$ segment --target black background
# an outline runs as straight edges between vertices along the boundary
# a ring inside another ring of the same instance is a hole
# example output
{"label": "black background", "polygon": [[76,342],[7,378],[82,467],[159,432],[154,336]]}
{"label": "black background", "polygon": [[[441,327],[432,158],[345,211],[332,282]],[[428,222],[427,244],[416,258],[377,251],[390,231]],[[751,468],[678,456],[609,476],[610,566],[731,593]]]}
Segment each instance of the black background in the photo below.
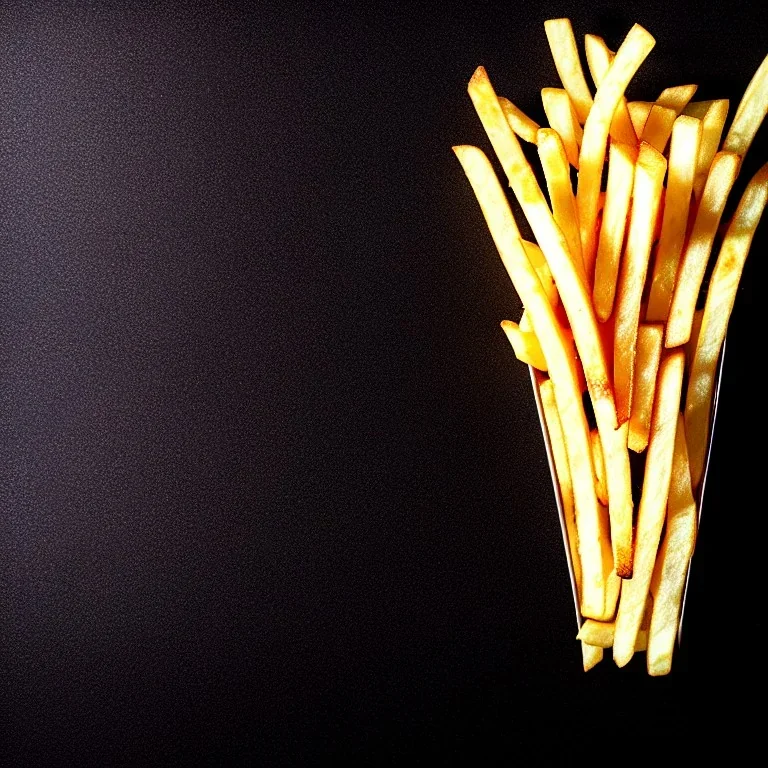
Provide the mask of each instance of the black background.
{"label": "black background", "polygon": [[[352,3],[210,4],[0,3],[0,517],[2,758],[12,766],[272,765],[507,764],[519,758],[651,756],[668,733],[684,748],[718,735],[745,744],[732,719],[757,681],[762,631],[760,453],[745,448],[760,428],[757,355],[764,342],[756,306],[757,263],[767,245],[765,224],[758,233],[732,318],[712,469],[689,595],[685,641],[668,679],[647,678],[642,654],[621,671],[609,659],[584,675],[554,498],[527,371],[514,357],[498,323],[521,312],[451,146],[468,142],[489,149],[465,88],[476,65],[484,63],[498,91],[542,121],[539,88],[559,85],[542,26],[547,17],[570,16],[577,35],[601,34],[614,49],[635,21],[658,39],[628,95],[652,100],[666,85],[700,82],[698,98],[729,97],[734,107],[768,48],[765,11],[756,3],[441,3],[425,9],[394,1],[363,9]],[[746,160],[739,188],[768,156],[765,127]]]}

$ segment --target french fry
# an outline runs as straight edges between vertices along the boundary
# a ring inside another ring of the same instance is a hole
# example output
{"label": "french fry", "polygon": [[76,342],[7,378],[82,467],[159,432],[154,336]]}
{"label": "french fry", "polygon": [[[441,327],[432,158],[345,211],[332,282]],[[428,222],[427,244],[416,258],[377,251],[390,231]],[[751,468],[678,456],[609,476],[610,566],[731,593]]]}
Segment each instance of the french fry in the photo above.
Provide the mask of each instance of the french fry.
{"label": "french fry", "polygon": [[586,673],[593,668],[603,659],[604,653],[602,648],[591,646],[584,642],[581,643],[582,651],[583,668]]}
{"label": "french fry", "polygon": [[691,195],[696,171],[703,124],[695,118],[682,115],[677,118],[672,131],[666,199],[663,215],[660,239],[652,274],[646,318],[650,322],[666,322],[679,262],[686,235]]}
{"label": "french fry", "polygon": [[669,108],[655,104],[651,109],[644,125],[641,140],[649,144],[661,153],[665,151],[667,143],[671,135],[672,129],[677,116],[674,109]]}
{"label": "french fry", "polygon": [[576,523],[574,495],[568,458],[565,448],[565,441],[555,399],[553,386],[550,379],[544,379],[539,387],[546,427],[549,435],[558,483],[560,489],[569,550],[578,596],[582,593],[582,579],[581,564],[578,549],[578,535]]}
{"label": "french fry", "polygon": [[[585,38],[585,48],[588,65],[595,86],[599,87],[615,55],[608,47],[603,39],[597,36],[587,34]],[[610,129],[610,137],[618,142],[632,146],[637,145],[637,137],[627,107],[626,97],[622,96],[613,116]]]}
{"label": "french fry", "polygon": [[592,429],[590,434],[595,480],[595,487],[598,499],[603,506],[608,507],[608,495],[605,474],[605,467],[600,438],[598,430]]}
{"label": "french fry", "polygon": [[595,276],[593,294],[593,301],[596,314],[600,322],[605,322],[613,311],[620,261],[633,186],[637,151],[633,146],[621,144],[611,141],[609,152],[607,189],[595,265]]}
{"label": "french fry", "polygon": [[589,279],[593,275],[597,244],[596,228],[601,179],[610,127],[614,113],[630,81],[655,44],[654,38],[642,27],[636,24],[631,29],[619,48],[609,69],[597,90],[592,108],[587,115],[579,160],[579,172],[577,188],[577,197],[583,256]]}
{"label": "french fry", "polygon": [[665,88],[656,101],[656,105],[674,110],[676,116],[680,115],[696,93],[698,85],[683,85]]}
{"label": "french fry", "polygon": [[583,129],[579,123],[570,98],[564,89],[552,88],[544,88],[541,93],[544,110],[551,128],[555,130],[561,138],[568,161],[574,168],[578,168],[580,146],[583,136]]}
{"label": "french fry", "polygon": [[530,331],[522,330],[518,324],[508,320],[502,320],[501,326],[514,350],[517,359],[543,372],[547,372],[547,364],[537,338],[534,331]]}
{"label": "french fry", "polygon": [[613,621],[607,622],[600,622],[590,619],[585,621],[577,635],[577,639],[593,646],[605,649],[613,647],[615,624]]}
{"label": "french fry", "polygon": [[766,56],[750,82],[738,107],[732,123],[723,145],[723,151],[734,152],[743,158],[751,145],[754,137],[768,112],[768,56]]}
{"label": "french fry", "polygon": [[642,293],[649,261],[654,228],[658,211],[663,181],[667,163],[665,158],[650,145],[642,143],[635,170],[632,210],[626,248],[619,275],[614,344],[614,364],[613,373],[618,421],[622,424],[630,418],[637,338]]}
{"label": "french fry", "polygon": [[659,324],[640,324],[638,329],[635,374],[633,385],[633,393],[628,431],[628,448],[639,453],[645,450],[648,443],[654,395],[663,342],[663,326]]}
{"label": "french fry", "polygon": [[671,479],[675,436],[680,403],[684,365],[684,352],[676,351],[667,354],[661,362],[641,497],[638,514],[633,579],[623,581],[616,622],[613,657],[617,665],[623,667],[631,660],[642,620],[664,521]]}
{"label": "french fry", "polygon": [[479,202],[489,230],[513,284],[530,317],[546,358],[565,441],[574,494],[579,553],[582,571],[581,611],[583,615],[600,617],[604,614],[606,589],[600,511],[594,488],[589,432],[580,392],[572,343],[560,326],[539,279],[527,256],[505,194],[488,159],[479,148],[468,146],[455,146],[454,152],[461,163]]}
{"label": "french fry", "polygon": [[[707,102],[700,102],[708,105],[706,110],[701,117],[702,125],[702,133],[693,188],[694,195],[697,200],[701,197],[713,159],[719,147],[729,107],[729,102],[726,98]],[[683,114],[688,114],[687,107]]]}
{"label": "french fry", "polygon": [[[628,450],[617,434],[616,408],[597,322],[587,287],[573,264],[565,237],[555,222],[546,200],[513,132],[504,118],[494,91],[484,68],[478,67],[470,81],[468,89],[476,110],[526,217],[549,264],[571,327],[580,358],[602,442],[609,485],[611,536],[616,571],[620,577],[627,578],[632,574],[632,517],[633,511]],[[614,80],[624,77],[637,57],[632,54],[649,34],[643,31],[630,34],[618,53],[604,82],[611,86],[611,72],[615,71]],[[551,361],[546,357],[552,374]],[[630,52],[622,57],[622,50]],[[543,343],[537,327],[538,338]]]}
{"label": "french fry", "polygon": [[675,641],[678,630],[682,597],[691,556],[694,548],[697,525],[697,511],[692,492],[683,418],[681,413],[678,418],[675,438],[670,486],[667,506],[665,534],[657,557],[653,575],[654,601],[648,643],[647,670],[652,677],[670,673]]}
{"label": "french fry", "polygon": [[509,100],[499,95],[498,100],[503,112],[510,126],[517,136],[530,143],[536,143],[536,135],[540,126]]}
{"label": "french fry", "polygon": [[524,240],[523,245],[527,255],[540,279],[545,292],[553,307],[559,306],[559,295],[551,271],[544,255],[539,246],[534,243]]}
{"label": "french fry", "polygon": [[627,103],[627,107],[634,130],[638,136],[642,135],[645,125],[651,110],[654,106],[654,102],[640,101],[632,101]]}
{"label": "french fry", "polygon": [[602,535],[601,539],[605,584],[605,601],[603,613],[599,616],[591,617],[604,621],[612,620],[615,616],[617,604],[621,590],[622,580],[618,575],[614,566],[610,538],[610,519],[607,506],[599,504],[599,524]]}
{"label": "french fry", "polygon": [[545,177],[555,223],[559,226],[567,242],[575,269],[579,272],[582,279],[586,279],[583,263],[576,205],[570,178],[570,172],[563,143],[556,130],[543,128],[539,131],[537,141],[538,151]]}
{"label": "french fry", "polygon": [[715,155],[707,180],[688,243],[683,253],[671,302],[665,336],[665,347],[671,348],[685,344],[689,339],[693,317],[700,289],[714,240],[727,199],[737,175],[740,163],[739,155],[729,152],[720,152]]}
{"label": "french fry", "polygon": [[686,394],[685,411],[685,424],[690,460],[691,476],[694,488],[698,487],[703,473],[709,434],[709,420],[718,359],[721,351],[744,265],[757,227],[768,201],[768,164],[765,164],[750,180],[727,230],[710,280]]}
{"label": "french fry", "polygon": [[574,105],[579,121],[583,125],[593,105],[593,100],[584,76],[570,19],[564,18],[546,20],[544,24],[546,34],[552,53],[556,68],[565,89]]}

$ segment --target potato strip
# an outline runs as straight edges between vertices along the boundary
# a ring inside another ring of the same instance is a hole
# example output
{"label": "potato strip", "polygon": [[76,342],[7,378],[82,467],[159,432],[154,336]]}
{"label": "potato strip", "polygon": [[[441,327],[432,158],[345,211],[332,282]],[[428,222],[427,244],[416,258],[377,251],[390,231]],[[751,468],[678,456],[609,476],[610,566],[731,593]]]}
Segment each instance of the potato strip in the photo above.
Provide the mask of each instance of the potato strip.
{"label": "potato strip", "polygon": [[597,90],[592,108],[586,120],[579,162],[577,197],[583,255],[589,279],[593,275],[597,244],[597,220],[602,172],[611,122],[617,107],[630,81],[655,44],[654,38],[642,27],[636,24],[632,28],[618,50],[610,67]]}
{"label": "potato strip", "polygon": [[564,89],[550,88],[543,88],[541,94],[544,110],[551,128],[557,132],[562,140],[568,161],[573,167],[578,169],[578,163],[580,147],[583,135],[583,130],[577,119],[572,103],[568,94]]}
{"label": "potato strip", "polygon": [[573,488],[567,453],[565,447],[565,439],[556,403],[552,381],[548,379],[541,382],[539,388],[547,431],[549,435],[558,483],[560,489],[569,550],[578,594],[580,597],[582,590],[582,577],[581,564],[578,548],[578,536],[575,513],[575,508]]}
{"label": "potato strip", "polygon": [[663,343],[663,326],[659,324],[641,324],[638,329],[635,374],[628,435],[628,447],[639,454],[646,449],[648,443],[656,381]]}
{"label": "potato strip", "polygon": [[[588,65],[595,86],[599,87],[615,55],[608,47],[603,39],[597,36],[587,34],[585,38],[585,48]],[[622,96],[611,121],[610,135],[615,141],[633,146],[637,144],[637,137],[627,107],[626,97]]]}
{"label": "potato strip", "polygon": [[739,156],[730,152],[718,152],[712,164],[688,243],[683,253],[671,302],[665,338],[665,347],[672,348],[684,344],[688,341],[697,300],[715,237],[727,199],[737,175],[740,163]]}
{"label": "potato strip", "polygon": [[710,281],[686,394],[685,421],[693,486],[698,487],[702,477],[708,444],[710,413],[716,376],[717,363],[725,336],[743,269],[756,229],[765,209],[768,198],[768,163],[755,174],[748,184],[726,233]]}
{"label": "potato strip", "polygon": [[692,492],[683,416],[679,413],[675,437],[670,486],[667,506],[665,534],[657,558],[652,579],[654,598],[648,643],[647,669],[651,676],[667,675],[670,671],[681,611],[682,597],[691,557],[694,549],[697,526],[697,510]]}
{"label": "potato strip", "polygon": [[601,322],[605,322],[610,316],[613,310],[620,262],[633,187],[637,150],[631,146],[611,142],[609,152],[607,188],[595,267],[595,274],[593,300],[596,315]]}
{"label": "potato strip", "polygon": [[679,410],[684,366],[684,352],[669,352],[661,363],[643,483],[643,488],[638,514],[633,577],[623,582],[616,623],[613,651],[614,660],[619,667],[625,666],[632,658],[643,617],[665,517],[671,478],[675,436]]}
{"label": "potato strip", "polygon": [[552,53],[555,65],[564,87],[573,103],[579,121],[583,125],[593,105],[593,100],[584,75],[571,23],[567,18],[545,20],[544,27]]}
{"label": "potato strip", "polygon": [[509,99],[500,96],[498,101],[514,133],[524,140],[530,143],[536,143],[536,135],[540,126],[509,100]]}
{"label": "potato strip", "polygon": [[559,324],[539,278],[525,252],[505,194],[488,159],[479,148],[468,146],[453,147],[477,196],[490,232],[509,275],[532,323],[544,353],[552,382],[566,446],[573,487],[579,551],[582,570],[582,591],[581,608],[583,616],[601,618],[604,612],[606,587],[600,512],[594,486],[588,426],[581,396],[572,343]]}
{"label": "potato strip", "polygon": [[709,102],[709,107],[702,116],[702,134],[697,163],[693,189],[695,198],[700,200],[713,159],[719,147],[729,107],[729,102],[726,98]]}
{"label": "potato strip", "polygon": [[618,286],[614,339],[614,364],[613,373],[618,421],[622,424],[629,419],[632,399],[637,337],[643,288],[649,263],[654,227],[659,207],[662,187],[667,164],[664,156],[648,144],[643,143],[636,164],[631,218],[624,257],[622,261]]}
{"label": "potato strip", "polygon": [[685,240],[692,192],[702,131],[701,121],[689,116],[679,116],[675,122],[672,133],[666,196],[660,239],[653,270],[646,314],[648,322],[666,322],[679,262]]}
{"label": "potato strip", "polygon": [[546,128],[539,131],[537,141],[538,151],[545,177],[554,219],[566,238],[574,266],[583,280],[585,279],[584,266],[582,256],[575,197],[571,183],[569,167],[565,149],[561,138],[555,130]]}
{"label": "potato strip", "polygon": [[732,123],[723,145],[723,150],[737,153],[743,158],[751,145],[754,137],[768,112],[768,56],[766,56],[750,82],[738,107]]}

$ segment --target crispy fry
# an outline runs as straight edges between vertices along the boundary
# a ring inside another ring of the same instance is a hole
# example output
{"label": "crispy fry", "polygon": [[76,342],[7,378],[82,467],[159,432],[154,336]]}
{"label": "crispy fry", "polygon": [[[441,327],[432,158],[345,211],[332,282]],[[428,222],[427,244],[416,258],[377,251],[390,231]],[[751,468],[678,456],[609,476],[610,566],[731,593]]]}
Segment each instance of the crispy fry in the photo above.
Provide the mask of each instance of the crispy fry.
{"label": "crispy fry", "polygon": [[566,238],[574,266],[584,281],[585,277],[581,246],[575,198],[571,184],[569,167],[563,143],[555,130],[543,128],[539,131],[537,141],[538,151],[545,177],[550,199],[554,219]]}
{"label": "crispy fry", "polygon": [[555,130],[561,138],[568,161],[573,167],[578,169],[579,153],[581,143],[583,136],[583,129],[579,123],[570,98],[564,89],[552,88],[544,88],[541,93],[544,110],[551,128]]}
{"label": "crispy fry", "polygon": [[696,93],[698,85],[683,85],[665,88],[657,99],[655,104],[657,105],[674,110],[676,117],[680,115]]}
{"label": "crispy fry", "polygon": [[582,650],[583,668],[585,672],[587,672],[596,666],[603,658],[604,653],[602,648],[591,646],[582,641],[581,646]]}
{"label": "crispy fry", "polygon": [[544,24],[546,34],[557,70],[564,87],[574,105],[579,121],[583,125],[592,107],[593,100],[584,76],[570,19],[565,18],[546,20]]}
{"label": "crispy fry", "polygon": [[[614,58],[615,54],[608,47],[603,39],[597,36],[587,34],[585,38],[585,47],[588,66],[595,86],[599,87]],[[637,145],[637,137],[627,107],[626,97],[622,96],[613,116],[610,129],[610,137],[618,142],[632,146]]]}
{"label": "crispy fry", "polygon": [[670,348],[685,344],[689,339],[694,310],[714,240],[727,199],[739,170],[740,160],[738,155],[728,152],[718,152],[713,161],[688,243],[683,253],[671,302],[665,338],[665,347]]}
{"label": "crispy fry", "polygon": [[701,197],[713,159],[719,147],[729,107],[729,100],[721,99],[708,102],[708,108],[701,118],[702,124],[702,133],[696,167],[696,174],[693,187],[694,196],[697,200]]}
{"label": "crispy fry", "polygon": [[629,423],[628,443],[629,449],[639,453],[646,449],[648,442],[654,395],[663,339],[663,326],[659,324],[640,324],[638,329],[635,374],[633,385],[633,393]]}
{"label": "crispy fry", "polygon": [[[472,100],[516,196],[546,257],[560,293],[582,364],[603,446],[609,489],[612,544],[617,573],[627,579],[631,573],[632,553],[632,505],[628,450],[617,434],[616,410],[605,357],[598,326],[587,287],[574,266],[565,237],[555,222],[546,200],[514,134],[504,118],[485,70],[480,66],[470,81],[469,90]],[[632,58],[632,51],[641,46],[645,31],[629,35],[629,49],[620,49],[610,71],[617,67],[614,80],[625,74],[637,57]],[[605,83],[612,79],[609,71]],[[621,58],[622,50],[630,51]],[[551,373],[551,361],[547,358]]]}
{"label": "crispy fry", "polygon": [[612,647],[614,637],[615,625],[614,621],[602,622],[590,619],[585,621],[577,635],[577,639],[596,647],[599,647],[604,649]]}
{"label": "crispy fry", "polygon": [[702,131],[702,123],[694,117],[680,116],[675,122],[672,133],[667,189],[659,244],[653,270],[646,317],[649,322],[666,322],[679,262],[686,235],[691,196],[696,170]]}
{"label": "crispy fry", "polygon": [[539,125],[528,116],[508,99],[504,97],[498,96],[499,103],[510,126],[517,136],[530,143],[536,143],[536,134],[539,129]]}
{"label": "crispy fry", "polygon": [[514,350],[517,359],[543,372],[547,372],[547,364],[537,338],[534,332],[521,329],[518,324],[508,320],[502,320],[501,326]]}
{"label": "crispy fry", "polygon": [[768,112],[768,57],[767,55],[756,71],[743,96],[723,145],[723,151],[738,153],[743,159],[751,145],[754,137]]}
{"label": "crispy fry", "polygon": [[633,186],[637,151],[634,147],[610,142],[607,188],[596,260],[593,299],[595,311],[599,320],[604,323],[612,313],[615,296],[620,261]]}
{"label": "crispy fry", "polygon": [[580,559],[578,549],[578,536],[576,522],[573,488],[567,454],[565,448],[565,440],[555,399],[553,386],[550,379],[544,379],[539,387],[546,428],[549,436],[556,473],[560,490],[569,551],[578,595],[581,595],[582,576]]}
{"label": "crispy fry", "polygon": [[634,129],[638,136],[642,134],[647,120],[654,103],[645,101],[632,101],[627,103],[628,112]]}
{"label": "crispy fry", "polygon": [[487,157],[477,147],[457,146],[454,151],[461,163],[477,197],[491,234],[510,277],[530,317],[545,356],[553,386],[566,446],[574,493],[579,552],[582,570],[582,615],[602,617],[605,607],[605,576],[600,512],[594,488],[589,432],[578,383],[572,343],[560,326],[539,279],[526,254],[504,192]]}
{"label": "crispy fry", "polygon": [[651,109],[643,129],[641,141],[646,142],[656,149],[660,152],[664,152],[669,139],[677,116],[674,110],[655,103]]}
{"label": "crispy fry", "polygon": [[677,351],[667,354],[661,362],[642,491],[638,515],[633,577],[623,582],[616,623],[614,642],[614,661],[621,667],[627,664],[632,657],[643,616],[665,516],[671,478],[675,436],[679,410],[684,366],[684,352]]}
{"label": "crispy fry", "polygon": [[619,275],[614,346],[614,365],[613,372],[618,421],[622,424],[630,418],[635,362],[636,345],[642,293],[649,261],[652,239],[666,166],[666,159],[650,145],[642,143],[636,166],[633,193],[633,203],[626,248]]}
{"label": "crispy fry", "polygon": [[601,179],[606,150],[606,145],[613,116],[628,84],[655,44],[654,38],[642,27],[636,24],[632,28],[621,45],[608,71],[597,90],[593,106],[586,120],[579,162],[579,173],[577,189],[577,202],[580,223],[582,248],[588,278],[592,278],[597,246],[597,236],[596,227]]}
{"label": "crispy fry", "polygon": [[545,292],[553,307],[559,306],[559,295],[548,264],[544,255],[539,246],[534,243],[524,240],[523,245],[527,255],[540,279]]}
{"label": "crispy fry", "polygon": [[757,227],[768,201],[768,163],[756,173],[748,184],[726,233],[710,281],[686,394],[685,423],[693,486],[698,487],[703,473],[709,433],[709,420],[718,359],[721,351],[744,265]]}
{"label": "crispy fry", "polygon": [[697,524],[697,511],[692,492],[683,418],[679,413],[675,437],[672,469],[666,517],[666,531],[657,557],[653,576],[654,602],[648,642],[647,670],[652,677],[670,673],[675,641],[678,629],[682,597],[691,556],[694,548]]}

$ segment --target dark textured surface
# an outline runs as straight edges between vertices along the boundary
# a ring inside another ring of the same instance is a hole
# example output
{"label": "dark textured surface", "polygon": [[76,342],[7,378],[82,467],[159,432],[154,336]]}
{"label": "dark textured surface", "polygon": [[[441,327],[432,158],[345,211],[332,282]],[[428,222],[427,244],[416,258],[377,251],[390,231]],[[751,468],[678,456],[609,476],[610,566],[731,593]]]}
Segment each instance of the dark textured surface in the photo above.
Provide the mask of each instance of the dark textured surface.
{"label": "dark textured surface", "polygon": [[[475,66],[484,63],[499,91],[540,119],[539,88],[558,84],[542,26],[546,17],[570,15],[578,34],[601,33],[614,48],[635,20],[657,37],[657,45],[629,95],[652,99],[664,85],[700,82],[699,98],[739,97],[768,48],[765,10],[747,5],[667,4],[467,4],[416,11],[394,2],[363,11],[348,3],[271,6],[28,2],[0,4],[0,678],[2,763],[14,766],[311,765],[323,759],[374,764],[507,764],[525,747],[544,758],[571,749],[611,757],[610,734],[647,735],[660,716],[673,729],[686,711],[701,718],[740,708],[737,687],[751,677],[759,639],[723,631],[723,621],[757,631],[759,535],[743,537],[733,522],[762,515],[755,455],[742,447],[756,420],[757,259],[749,260],[733,318],[710,488],[688,605],[687,641],[669,679],[648,680],[641,659],[620,671],[609,660],[583,675],[561,537],[527,372],[515,359],[497,323],[520,312],[450,145],[486,142],[464,88]],[[765,128],[745,164],[741,185],[768,155]],[[767,247],[764,224],[754,250]]]}

